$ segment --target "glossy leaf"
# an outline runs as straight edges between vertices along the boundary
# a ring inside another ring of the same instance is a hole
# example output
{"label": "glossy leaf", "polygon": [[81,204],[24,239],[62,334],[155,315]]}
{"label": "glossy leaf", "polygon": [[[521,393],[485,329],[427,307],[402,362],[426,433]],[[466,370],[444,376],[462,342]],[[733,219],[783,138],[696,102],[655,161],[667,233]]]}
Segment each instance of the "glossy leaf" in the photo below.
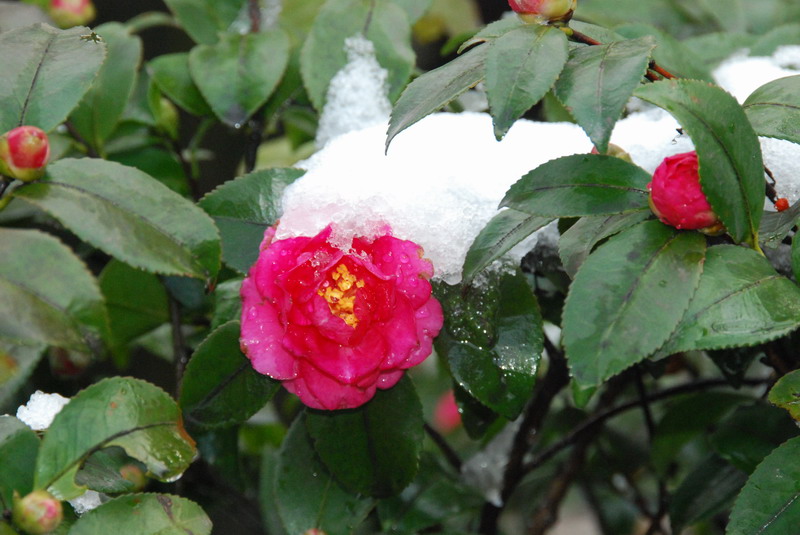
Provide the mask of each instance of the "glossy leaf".
{"label": "glossy leaf", "polygon": [[788,209],[782,212],[776,212],[766,211],[761,221],[759,232],[759,237],[763,245],[770,248],[776,248],[790,232],[800,219],[800,203],[796,203]]}
{"label": "glossy leaf", "polygon": [[578,270],[597,244],[609,237],[643,221],[651,216],[651,211],[643,209],[635,212],[605,216],[586,216],[580,219],[566,231],[562,234],[559,240],[559,253],[564,269],[570,277],[574,277]]}
{"label": "glossy leaf", "polygon": [[771,403],[788,411],[795,420],[800,421],[800,370],[796,370],[779,379],[771,389],[768,398]]}
{"label": "glossy leaf", "polygon": [[776,449],[760,463],[748,480],[734,505],[725,535],[751,535],[755,533],[762,535],[783,535],[794,532],[800,523],[800,492],[796,483],[800,480],[800,465],[796,462],[800,455],[800,436],[788,441]]}
{"label": "glossy leaf", "polygon": [[110,349],[121,360],[117,362],[125,362],[128,352],[128,344],[136,338],[169,321],[169,315],[167,295],[163,285],[157,276],[131,267],[116,260],[111,260],[100,274],[99,283],[105,299],[109,317],[110,335]]}
{"label": "glossy leaf", "polygon": [[0,89],[0,133],[21,125],[34,125],[48,132],[65,120],[70,111],[77,105],[92,83],[104,60],[106,44],[85,41],[79,37],[88,32],[88,28],[78,27],[67,30],[58,30],[46,25],[39,24],[8,31],[0,34],[0,69],[3,79]]}
{"label": "glossy leaf", "polygon": [[549,161],[526,174],[510,188],[501,202],[500,207],[509,207],[530,214],[555,217],[575,217],[589,215],[606,215],[640,210],[647,207],[648,192],[646,186],[651,179],[650,175],[639,167],[612,156],[585,154],[576,154]]}
{"label": "glossy leaf", "polygon": [[302,175],[304,171],[291,168],[274,168],[254,172],[225,183],[202,198],[198,205],[213,218],[221,235],[223,259],[225,263],[241,272],[246,273],[258,257],[260,244],[267,228],[275,223],[280,215],[280,194],[284,188]]}
{"label": "glossy leaf", "polygon": [[[466,290],[455,286],[442,301],[446,312],[448,335],[441,335],[436,348],[447,360],[454,379],[458,385],[485,406],[511,420],[518,416],[531,394],[543,345],[542,318],[535,298],[524,277],[519,273],[515,275],[504,274],[496,281],[482,281]],[[486,285],[497,285],[496,296],[487,296]],[[485,298],[498,300],[486,307]]]}
{"label": "glossy leaf", "polygon": [[212,523],[201,507],[195,503],[183,497],[164,494],[132,494],[118,497],[88,512],[79,518],[69,531],[69,535],[106,535],[113,525],[113,531],[121,533],[135,533],[139,535],[211,535]]}
{"label": "glossy leaf", "polygon": [[14,343],[0,337],[0,414],[9,411],[13,408],[9,406],[18,390],[23,386],[41,359],[45,349],[45,345],[31,344],[26,343],[20,344]]}
{"label": "glossy leaf", "polygon": [[680,321],[697,286],[703,267],[705,240],[701,234],[693,232],[683,233],[655,221],[640,224],[617,235],[588,257],[574,279],[563,312],[563,341],[572,375],[582,385],[598,385],[609,378],[653,354],[668,338]]}
{"label": "glossy leaf", "polygon": [[242,305],[240,294],[240,290],[242,282],[242,278],[236,278],[224,282],[217,285],[214,292],[214,307],[211,325],[211,330],[215,329],[228,322],[239,319],[241,315]]}
{"label": "glossy leaf", "polygon": [[43,344],[89,352],[96,339],[107,337],[107,318],[102,296],[95,280],[86,267],[68,248],[52,236],[33,230],[22,230],[5,228],[0,231],[0,337],[12,343]]}
{"label": "glossy leaf", "polygon": [[675,533],[681,533],[685,527],[709,518],[727,509],[731,504],[747,479],[747,474],[733,466],[718,456],[712,454],[701,461],[696,466],[681,483],[671,496],[669,511],[671,526]]}
{"label": "glossy leaf", "polygon": [[526,111],[543,98],[557,80],[567,60],[568,54],[567,38],[557,27],[531,24],[512,30],[493,41],[489,48],[485,65],[486,87],[490,110],[493,120],[495,137],[499,140],[505,135],[515,121]]}
{"label": "glossy leaf", "polygon": [[756,89],[746,100],[743,105],[745,111],[756,133],[760,136],[764,136],[787,140],[796,143],[800,143],[800,80],[800,76],[790,76],[772,81]]}
{"label": "glossy leaf", "polygon": [[535,216],[512,209],[508,209],[500,212],[490,220],[475,239],[466,255],[463,270],[463,280],[469,282],[480,272],[526,238],[550,222],[551,218]]}
{"label": "glossy leaf", "polygon": [[189,54],[189,68],[193,80],[217,117],[228,125],[238,128],[264,104],[280,82],[289,59],[289,39],[282,30],[276,29],[261,33],[235,34],[224,35],[217,44],[196,46]]}
{"label": "glossy leaf", "polygon": [[730,347],[755,345],[780,337],[800,326],[800,289],[789,280],[779,275],[764,257],[751,250],[740,247],[721,245],[709,249],[702,277],[696,293],[686,313],[670,339],[660,351],[661,356],[681,351],[719,349]]}
{"label": "glossy leaf", "polygon": [[477,44],[494,41],[507,33],[520,27],[526,24],[520,17],[506,17],[499,20],[492,22],[481,29],[470,38],[463,42],[458,49],[459,54]]}
{"label": "glossy leaf", "polygon": [[265,405],[280,387],[280,383],[255,371],[249,360],[241,351],[239,342],[240,326],[238,321],[232,321],[223,325],[211,333],[197,348],[188,364],[183,378],[179,401],[187,424],[204,429],[228,426],[244,422]]}
{"label": "glossy leaf", "polygon": [[39,439],[32,430],[18,419],[8,415],[0,415],[0,511],[11,509],[13,495],[16,490],[22,497],[26,495],[33,489],[34,469],[39,446]]}
{"label": "glossy leaf", "polygon": [[164,2],[177,19],[181,25],[195,42],[202,44],[215,44],[219,38],[219,33],[227,31],[232,22],[237,18],[246,0],[164,0]]}
{"label": "glossy leaf", "polygon": [[387,148],[396,135],[428,115],[437,111],[484,79],[484,65],[489,47],[484,44],[470,50],[464,54],[440,67],[426,73],[412,81],[403,92],[393,109],[387,136]]}
{"label": "glossy leaf", "polygon": [[301,534],[315,527],[329,535],[350,535],[365,518],[373,506],[373,499],[346,492],[328,471],[315,454],[312,441],[306,429],[305,417],[302,415],[296,418],[282,444],[275,476],[274,493],[277,503],[277,507],[287,534]]}
{"label": "glossy leaf", "polygon": [[107,44],[107,57],[90,89],[70,116],[70,122],[83,139],[97,150],[102,152],[104,142],[113,132],[124,112],[135,86],[142,55],[142,43],[139,37],[130,35],[123,25],[116,23],[107,23],[95,29]]}
{"label": "glossy leaf", "polygon": [[160,90],[179,106],[190,113],[201,116],[211,114],[211,110],[192,78],[189,67],[189,53],[175,53],[158,56],[148,63],[148,70]]}
{"label": "glossy leaf", "polygon": [[14,195],[22,198],[54,216],[79,237],[129,265],[158,273],[184,275],[211,280],[219,268],[220,246],[216,228],[208,216],[189,201],[171,191],[151,177],[135,169],[111,162],[92,159],[64,159],[49,165],[47,179],[27,184],[14,190]]}
{"label": "glossy leaf", "polygon": [[102,448],[116,446],[123,448],[127,454],[145,464],[151,476],[164,481],[173,479],[181,474],[193,460],[196,451],[193,440],[184,431],[178,406],[165,391],[147,382],[132,378],[114,377],[97,382],[77,394],[56,416],[43,439],[36,467],[35,488],[44,488],[62,499],[70,499],[82,494],[83,488],[76,486],[75,476],[81,464],[93,453]]}
{"label": "glossy leaf", "polygon": [[607,151],[609,138],[616,122],[620,117],[633,92],[642,81],[648,66],[655,43],[649,36],[638,39],[626,40],[599,46],[591,46],[573,49],[570,53],[570,57],[555,86],[555,94],[587,134],[601,154]]}
{"label": "glossy leaf", "polygon": [[372,400],[359,408],[348,411],[308,411],[305,419],[308,432],[314,443],[314,448],[329,471],[347,489],[354,493],[383,498],[396,495],[412,481],[417,472],[423,435],[423,423],[422,406],[411,381],[406,377],[389,390],[378,390]]}
{"label": "glossy leaf", "polygon": [[136,491],[136,484],[123,476],[123,468],[127,466],[135,466],[140,469],[142,474],[146,471],[146,467],[134,459],[125,454],[124,450],[118,447],[109,447],[97,451],[88,457],[76,476],[77,484],[86,486],[94,491],[111,494]]}
{"label": "glossy leaf", "polygon": [[333,77],[348,61],[345,49],[345,39],[361,34],[374,44],[377,61],[388,73],[389,98],[393,102],[403,89],[411,73],[415,58],[414,53],[410,46],[410,25],[405,11],[390,0],[327,0],[318,14],[301,52],[301,72],[307,92],[316,109],[321,110],[327,98],[328,87]]}
{"label": "glossy leaf", "polygon": [[649,84],[636,91],[635,95],[665,109],[677,119],[692,139],[698,154],[701,186],[710,204],[725,226],[728,232],[737,242],[751,242],[756,237],[763,210],[764,196],[763,163],[758,139],[741,107],[732,96],[720,88],[702,82],[686,80],[673,80]]}

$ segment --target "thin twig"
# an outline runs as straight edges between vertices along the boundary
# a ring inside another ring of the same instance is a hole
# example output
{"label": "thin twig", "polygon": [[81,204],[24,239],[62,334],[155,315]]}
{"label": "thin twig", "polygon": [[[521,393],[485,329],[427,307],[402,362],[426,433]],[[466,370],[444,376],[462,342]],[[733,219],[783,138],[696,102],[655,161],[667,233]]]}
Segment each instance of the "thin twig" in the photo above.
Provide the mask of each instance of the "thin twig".
{"label": "thin twig", "polygon": [[462,464],[462,462],[459,456],[447,442],[441,434],[433,428],[426,422],[424,424],[424,429],[428,436],[433,441],[443,454],[448,462],[456,471],[460,473]]}
{"label": "thin twig", "polygon": [[[677,77],[660,66],[655,61],[651,61],[649,65],[648,70],[645,75],[650,80],[654,82],[663,79],[674,79]],[[583,33],[568,27],[566,32],[569,37],[571,37],[577,41],[592,46],[597,46],[605,44],[594,39]]]}
{"label": "thin twig", "polygon": [[[655,423],[649,403],[641,369],[638,365],[635,369],[636,377],[636,387],[640,405],[646,425],[648,436],[648,443],[652,446],[655,434]],[[661,475],[657,473],[658,491],[658,504],[656,513],[650,516],[651,523],[646,535],[654,535],[661,531],[662,518],[666,514],[668,498],[666,483]]]}
{"label": "thin twig", "polygon": [[251,25],[250,29],[250,33],[256,33],[260,32],[261,28],[261,9],[259,0],[249,0],[248,5],[248,15],[250,19]]}
{"label": "thin twig", "polygon": [[79,143],[84,146],[87,155],[92,158],[99,158],[100,156],[98,152],[93,148],[91,144],[86,141],[71,122],[67,121],[64,124],[69,134]]}
{"label": "thin twig", "polygon": [[180,303],[168,292],[169,312],[170,317],[172,341],[174,362],[176,378],[175,383],[175,395],[179,396],[185,368],[188,361],[188,355],[182,329]]}
{"label": "thin twig", "polygon": [[[613,417],[640,406],[641,401],[637,399],[596,414],[576,427],[564,438],[545,449],[534,459],[524,465],[520,477],[538,468],[560,452],[576,443],[582,434],[588,432],[594,427]],[[681,385],[648,395],[646,398],[648,402],[652,402],[676,396],[682,394],[723,386],[731,386],[725,379],[710,379]],[[742,381],[742,385],[753,386],[764,385],[769,379],[746,379]]]}

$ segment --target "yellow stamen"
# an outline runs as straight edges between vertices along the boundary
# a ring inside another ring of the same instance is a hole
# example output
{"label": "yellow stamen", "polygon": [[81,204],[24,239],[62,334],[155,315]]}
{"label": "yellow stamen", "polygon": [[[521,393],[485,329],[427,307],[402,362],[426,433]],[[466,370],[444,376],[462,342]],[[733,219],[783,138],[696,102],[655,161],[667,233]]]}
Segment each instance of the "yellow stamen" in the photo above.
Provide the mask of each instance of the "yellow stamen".
{"label": "yellow stamen", "polygon": [[365,282],[349,272],[347,266],[343,264],[339,264],[331,274],[334,285],[328,285],[318,290],[318,295],[322,296],[328,303],[331,313],[344,320],[346,324],[354,328],[358,325],[358,319],[354,312],[354,304],[357,290],[365,286]]}

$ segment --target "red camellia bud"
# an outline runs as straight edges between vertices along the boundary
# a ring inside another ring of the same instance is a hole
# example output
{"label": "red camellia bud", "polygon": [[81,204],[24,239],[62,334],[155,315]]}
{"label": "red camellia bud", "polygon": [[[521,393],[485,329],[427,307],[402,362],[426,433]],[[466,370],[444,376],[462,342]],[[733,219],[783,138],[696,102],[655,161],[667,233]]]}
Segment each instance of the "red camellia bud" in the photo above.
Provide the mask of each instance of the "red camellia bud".
{"label": "red camellia bud", "polygon": [[700,186],[697,154],[693,152],[678,154],[665,158],[656,170],[651,181],[648,185],[650,206],[653,211],[663,223],[679,229],[696,229],[708,234],[720,234],[724,228],[708,202]]}
{"label": "red camellia bud", "polygon": [[539,23],[550,22],[565,22],[570,20],[577,4],[577,0],[509,0],[510,7],[526,21]]}
{"label": "red camellia bud", "polygon": [[50,152],[48,138],[44,131],[34,126],[19,126],[0,137],[0,174],[23,181],[27,182],[40,178],[44,173]]}
{"label": "red camellia bud", "polygon": [[50,0],[49,11],[49,15],[58,26],[62,28],[68,28],[80,25],[86,25],[94,19],[96,15],[95,7],[91,0]]}
{"label": "red camellia bud", "polygon": [[53,531],[61,523],[63,516],[62,503],[45,490],[36,490],[21,499],[17,494],[14,498],[12,517],[14,524],[25,532],[34,535],[43,534]]}
{"label": "red camellia bud", "polygon": [[790,206],[788,199],[784,198],[780,198],[776,200],[774,205],[777,211],[780,212],[787,210]]}

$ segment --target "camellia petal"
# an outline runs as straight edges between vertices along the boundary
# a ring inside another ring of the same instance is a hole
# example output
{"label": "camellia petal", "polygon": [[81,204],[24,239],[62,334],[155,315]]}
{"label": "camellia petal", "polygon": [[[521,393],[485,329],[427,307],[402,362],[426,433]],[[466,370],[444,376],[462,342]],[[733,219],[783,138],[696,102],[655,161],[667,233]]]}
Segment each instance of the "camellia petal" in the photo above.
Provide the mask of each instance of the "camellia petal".
{"label": "camellia petal", "polygon": [[274,229],[267,230],[257,260],[242,285],[242,347],[256,370],[284,382],[284,386],[312,408],[331,410],[355,408],[370,400],[378,388],[385,389],[396,385],[406,369],[423,361],[432,352],[432,340],[441,330],[443,319],[441,306],[431,293],[432,263],[423,257],[422,249],[414,243],[393,237],[387,225],[384,234],[373,239],[353,238],[351,247],[344,250],[331,244],[332,227],[328,226],[316,236],[274,240]]}

